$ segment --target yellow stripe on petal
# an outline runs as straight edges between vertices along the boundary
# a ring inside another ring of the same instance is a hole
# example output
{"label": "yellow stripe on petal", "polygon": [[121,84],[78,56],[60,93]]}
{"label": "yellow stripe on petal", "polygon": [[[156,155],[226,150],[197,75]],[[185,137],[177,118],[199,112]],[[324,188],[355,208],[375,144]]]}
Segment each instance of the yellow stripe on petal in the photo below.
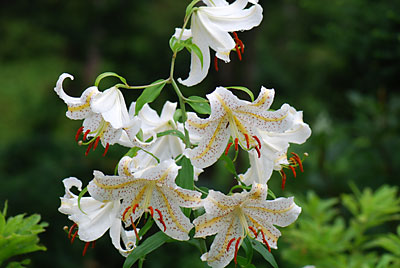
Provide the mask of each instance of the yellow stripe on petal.
{"label": "yellow stripe on petal", "polygon": [[261,225],[254,219],[251,216],[247,215],[246,215],[249,220],[250,218],[250,220],[253,224],[253,225],[257,227],[257,229],[259,229],[261,228],[265,235],[276,243],[276,241],[277,241],[279,237],[276,236],[272,234],[269,230],[265,228]]}
{"label": "yellow stripe on petal", "polygon": [[161,195],[166,206],[168,213],[172,220],[179,229],[184,232],[187,233],[190,231],[188,230],[186,230],[180,223],[176,217],[172,208],[169,203],[169,201],[162,191],[158,189],[158,191]]}
{"label": "yellow stripe on petal", "polygon": [[260,115],[253,113],[245,111],[237,110],[236,112],[243,114],[244,114],[255,117],[266,122],[276,122],[284,120],[288,115],[288,113],[287,112],[284,116],[276,118],[270,118],[264,117]]}
{"label": "yellow stripe on petal", "polygon": [[73,112],[80,111],[84,109],[89,107],[90,105],[90,100],[94,93],[97,93],[94,91],[92,91],[88,96],[85,103],[81,105],[77,106],[68,106],[68,111]]}
{"label": "yellow stripe on petal", "polygon": [[258,102],[250,104],[252,105],[250,106],[258,107],[264,105],[269,96],[269,90],[266,90],[266,92]]}
{"label": "yellow stripe on petal", "polygon": [[98,182],[96,178],[94,178],[93,181],[96,185],[97,186],[102,189],[109,190],[113,190],[125,187],[138,182],[141,181],[146,181],[144,180],[138,180],[138,179],[130,181],[115,185],[109,185],[103,184],[99,182]]}
{"label": "yellow stripe on petal", "polygon": [[245,207],[249,209],[260,210],[264,212],[276,214],[280,213],[284,213],[292,209],[295,205],[295,203],[292,204],[288,207],[284,209],[280,210],[275,210],[262,207],[257,207],[247,206]]}
{"label": "yellow stripe on petal", "polygon": [[208,152],[213,145],[216,138],[218,134],[221,130],[222,126],[223,128],[223,124],[225,121],[225,117],[222,117],[219,122],[217,127],[209,142],[203,152],[202,152],[198,155],[194,156],[193,159],[199,159],[201,158],[208,153]]}
{"label": "yellow stripe on petal", "polygon": [[189,125],[199,129],[202,129],[207,128],[210,123],[210,121],[209,121],[205,123],[197,123],[190,120],[187,120],[186,123],[189,124]]}
{"label": "yellow stripe on petal", "polygon": [[224,218],[227,215],[221,215],[223,216],[216,217],[212,219],[201,224],[199,224],[195,226],[196,232],[200,232],[202,229],[207,228],[213,225],[217,222]]}

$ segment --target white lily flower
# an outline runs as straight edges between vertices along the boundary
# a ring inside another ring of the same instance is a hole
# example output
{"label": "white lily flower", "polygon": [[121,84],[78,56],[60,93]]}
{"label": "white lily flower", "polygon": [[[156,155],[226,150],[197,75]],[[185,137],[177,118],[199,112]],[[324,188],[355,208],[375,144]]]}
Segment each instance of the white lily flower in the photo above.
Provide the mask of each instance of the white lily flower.
{"label": "white lily flower", "polygon": [[[228,33],[238,31],[249,30],[259,25],[262,20],[262,8],[256,1],[242,0],[237,0],[230,4],[223,0],[213,1],[215,0],[202,1],[208,6],[203,6],[199,7],[193,12],[191,22],[191,29],[182,31],[182,29],[176,29],[174,37],[178,39],[182,36],[182,40],[192,38],[192,43],[196,45],[201,50],[203,59],[203,65],[199,58],[193,50],[191,54],[191,65],[188,79],[183,80],[179,78],[178,81],[186,86],[192,86],[202,81],[207,75],[210,64],[210,46],[216,53],[216,57],[226,62],[230,62],[229,55],[231,50],[235,48],[238,49],[238,40],[235,35],[235,39]],[[249,2],[254,4],[249,8],[245,8]],[[244,45],[241,43],[241,50]]]}
{"label": "white lily flower", "polygon": [[277,241],[281,233],[274,225],[284,227],[294,222],[297,218],[302,209],[294,203],[293,197],[287,198],[280,198],[273,200],[266,200],[267,194],[267,185],[254,184],[250,192],[235,193],[231,196],[227,196],[217,191],[210,190],[209,194],[203,203],[206,213],[194,220],[196,230],[195,237],[204,237],[216,234],[209,251],[202,255],[201,259],[206,262],[212,267],[226,267],[234,257],[236,261],[237,252],[246,235],[263,243],[269,248],[277,249]]}
{"label": "white lily flower", "polygon": [[236,151],[239,145],[246,150],[256,149],[258,153],[261,148],[261,143],[258,137],[258,129],[265,131],[281,133],[285,131],[291,127],[293,123],[293,116],[289,111],[290,105],[284,104],[278,111],[268,111],[272,103],[274,96],[274,90],[262,87],[258,97],[253,103],[239,99],[228,90],[222,87],[218,87],[213,93],[207,95],[211,106],[211,114],[209,118],[205,119],[201,119],[194,113],[188,113],[187,128],[190,133],[202,137],[197,147],[193,149],[186,149],[185,155],[189,157],[193,165],[197,167],[202,168],[212,165],[220,156],[224,151],[230,137],[232,137]]}
{"label": "white lily flower", "polygon": [[284,132],[280,133],[263,131],[259,131],[259,136],[261,143],[261,158],[254,151],[249,153],[250,163],[250,167],[245,174],[239,176],[243,183],[249,185],[256,183],[266,184],[271,176],[273,170],[281,171],[283,165],[297,164],[295,159],[295,163],[290,163],[287,159],[287,151],[290,143],[301,144],[305,142],[311,135],[311,130],[308,124],[303,122],[303,115],[301,111],[297,112],[292,106],[289,111],[293,116],[293,126]]}
{"label": "white lily flower", "polygon": [[109,88],[103,92],[99,92],[97,87],[93,86],[85,90],[80,98],[68,96],[64,91],[62,85],[63,81],[67,78],[73,79],[72,75],[65,73],[60,76],[54,89],[61,99],[67,104],[68,108],[66,115],[69,119],[79,120],[84,119],[83,125],[78,131],[76,138],[78,140],[80,134],[84,132],[84,140],[89,137],[93,137],[89,142],[88,152],[92,146],[97,147],[99,139],[107,151],[109,145],[116,143],[121,137],[123,129],[128,128],[133,132],[138,132],[140,128],[140,119],[130,119],[123,96],[119,89],[115,87]]}
{"label": "white lily flower", "polygon": [[179,168],[173,160],[165,160],[158,165],[136,172],[133,177],[124,163],[120,165],[120,176],[106,176],[102,173],[98,171],[94,171],[94,179],[89,183],[88,188],[89,193],[96,199],[101,201],[106,200],[118,201],[122,199],[122,202],[119,214],[128,227],[130,225],[135,228],[134,222],[141,217],[144,212],[149,212],[155,221],[160,230],[169,236],[177,240],[189,240],[188,233],[193,226],[190,221],[182,212],[180,207],[195,208],[201,206],[201,194],[195,191],[184,189],[176,185],[175,181]]}
{"label": "white lily flower", "polygon": [[[68,215],[68,218],[75,223],[70,230],[70,237],[73,230],[76,226],[78,229],[72,238],[73,240],[77,234],[80,240],[88,243],[96,240],[103,236],[106,231],[110,229],[110,235],[113,244],[116,248],[124,256],[128,256],[135,246],[136,238],[132,232],[134,231],[125,231],[122,226],[121,218],[119,217],[120,203],[119,201],[109,201],[101,202],[91,197],[82,197],[80,201],[80,210],[78,206],[78,197],[69,190],[73,187],[76,187],[81,192],[82,182],[74,177],[71,177],[63,180],[65,191],[64,197],[61,197],[61,206],[59,207],[59,211],[64,214]],[[121,238],[124,244],[124,247],[121,246]]]}

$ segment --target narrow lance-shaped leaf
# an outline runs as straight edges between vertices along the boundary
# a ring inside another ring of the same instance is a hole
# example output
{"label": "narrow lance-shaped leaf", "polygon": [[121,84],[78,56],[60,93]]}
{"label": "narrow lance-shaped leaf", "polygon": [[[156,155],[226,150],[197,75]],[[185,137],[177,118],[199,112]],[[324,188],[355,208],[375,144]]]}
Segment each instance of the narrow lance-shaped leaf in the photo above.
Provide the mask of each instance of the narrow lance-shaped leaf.
{"label": "narrow lance-shaped leaf", "polygon": [[254,93],[253,95],[252,91],[245,87],[241,86],[232,86],[228,87],[225,88],[229,89],[234,89],[242,91],[246,93],[250,96],[252,102],[254,102]]}
{"label": "narrow lance-shaped leaf", "polygon": [[[179,171],[176,180],[176,184],[181,187],[185,189],[193,190],[194,188],[194,172],[193,167],[189,159],[185,157],[183,157],[176,163],[182,167]],[[185,215],[185,216],[189,217],[191,212],[191,208],[182,208]]]}
{"label": "narrow lance-shaped leaf", "polygon": [[192,96],[188,98],[190,100],[186,102],[192,107],[194,111],[200,114],[211,114],[211,108],[207,100],[201,97],[197,96]]}
{"label": "narrow lance-shaped leaf", "polygon": [[113,72],[106,72],[101,74],[96,78],[95,82],[95,86],[98,87],[98,84],[99,86],[101,80],[107,77],[110,77],[111,76],[119,78],[125,85],[128,85],[126,79],[123,77]]}
{"label": "narrow lance-shaped leaf", "polygon": [[254,249],[261,254],[263,258],[275,268],[278,268],[278,265],[275,260],[273,255],[266,249],[264,245],[263,245],[259,242],[255,240],[252,241],[253,249]]}

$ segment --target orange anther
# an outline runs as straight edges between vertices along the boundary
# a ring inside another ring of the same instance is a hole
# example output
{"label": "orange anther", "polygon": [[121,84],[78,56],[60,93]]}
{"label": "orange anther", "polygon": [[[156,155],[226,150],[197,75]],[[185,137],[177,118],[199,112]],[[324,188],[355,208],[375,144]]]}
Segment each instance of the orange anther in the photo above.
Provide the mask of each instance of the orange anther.
{"label": "orange anther", "polygon": [[76,134],[75,139],[77,142],[79,138],[79,137],[83,131],[84,126],[83,128],[83,126],[79,128]]}
{"label": "orange anther", "polygon": [[154,211],[151,205],[150,207],[149,205],[148,209],[150,210],[150,214],[153,219],[154,213]]}
{"label": "orange anther", "polygon": [[261,149],[261,143],[258,137],[256,136],[251,136],[257,141],[259,149]]}
{"label": "orange anther", "polygon": [[282,177],[282,187],[281,185],[282,189],[283,190],[284,190],[286,181],[286,175],[284,171],[282,170],[284,169],[280,170],[280,173]]}
{"label": "orange anther", "polygon": [[252,231],[255,237],[256,239],[258,235],[258,234],[256,230],[251,226],[247,227]]}
{"label": "orange anther", "polygon": [[227,155],[229,150],[233,143],[231,141],[227,146],[226,150],[225,151],[225,155]]}
{"label": "orange anther", "polygon": [[77,235],[78,231],[79,230],[76,230],[72,237],[71,241],[71,245],[73,243]]}
{"label": "orange anther", "polygon": [[105,149],[104,154],[103,152],[103,157],[107,154],[109,147],[109,143],[107,143]]}
{"label": "orange anther", "polygon": [[94,152],[97,147],[100,139],[100,136],[98,136],[95,141],[94,143],[93,150]]}
{"label": "orange anther", "polygon": [[261,153],[259,147],[255,147],[256,151],[257,151],[258,157],[259,159],[261,157]]}
{"label": "orange anther", "polygon": [[85,256],[86,253],[89,245],[90,245],[91,242],[86,242],[82,253],[82,256]]}
{"label": "orange anther", "polygon": [[239,237],[236,242],[235,246],[235,250],[234,259],[235,264],[237,264],[237,254],[239,249],[239,245],[240,243],[241,237]]}
{"label": "orange anther", "polygon": [[83,138],[84,142],[87,138],[87,136],[90,132],[89,128],[84,134]]}
{"label": "orange anther", "polygon": [[214,60],[214,66],[216,71],[218,72],[219,71],[218,64],[218,59],[215,55]]}
{"label": "orange anther", "polygon": [[95,248],[96,242],[96,240],[92,241],[92,248]]}
{"label": "orange anther", "polygon": [[226,252],[227,251],[228,252],[232,243],[234,242],[236,238],[232,238],[229,242],[227,246]]}
{"label": "orange anther", "polygon": [[166,225],[164,221],[160,210],[159,209],[155,209],[155,211],[159,214],[159,218],[158,219],[163,226],[164,228],[164,233],[166,230]]}
{"label": "orange anther", "polygon": [[87,150],[86,150],[85,155],[86,157],[89,153],[89,152],[93,145],[93,143],[90,143],[88,146]]}
{"label": "orange anther", "polygon": [[238,140],[239,142],[238,138],[235,138],[234,143],[235,141],[235,151],[238,151]]}
{"label": "orange anther", "polygon": [[289,166],[289,167],[293,173],[294,177],[295,179],[296,177],[296,172],[294,167],[290,165]]}
{"label": "orange anther", "polygon": [[241,52],[238,46],[238,44],[236,44],[235,47],[236,51],[238,55],[239,60],[240,60],[241,62],[242,58]]}
{"label": "orange anther", "polygon": [[249,138],[248,134],[244,134],[244,135],[246,142],[247,149],[249,149],[250,145]]}
{"label": "orange anther", "polygon": [[132,209],[132,213],[134,214],[136,209],[139,205],[140,204],[135,204]]}
{"label": "orange anther", "polygon": [[124,211],[122,217],[123,221],[124,219],[126,214],[131,207],[132,206],[128,206]]}
{"label": "orange anther", "polygon": [[68,235],[68,239],[70,239],[73,231],[77,226],[77,224],[75,223],[70,227]]}
{"label": "orange anther", "polygon": [[293,152],[290,154],[294,155],[295,159],[298,164],[301,171],[302,172],[304,172],[302,162],[298,154],[297,154]]}
{"label": "orange anther", "polygon": [[268,251],[271,252],[271,249],[266,239],[265,238],[264,232],[261,230],[263,241],[263,242],[267,247]]}

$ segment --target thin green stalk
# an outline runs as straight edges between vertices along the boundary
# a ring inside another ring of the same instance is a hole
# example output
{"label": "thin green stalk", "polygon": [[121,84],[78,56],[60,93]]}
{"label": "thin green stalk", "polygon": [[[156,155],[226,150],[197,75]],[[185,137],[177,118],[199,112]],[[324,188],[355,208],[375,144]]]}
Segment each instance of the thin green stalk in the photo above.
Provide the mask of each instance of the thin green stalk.
{"label": "thin green stalk", "polygon": [[131,86],[123,84],[118,84],[114,86],[118,88],[131,89],[142,89],[147,88],[151,86],[155,86],[160,85],[164,83],[168,83],[170,82],[170,78],[166,79],[165,79],[159,82],[147,85],[137,86]]}

